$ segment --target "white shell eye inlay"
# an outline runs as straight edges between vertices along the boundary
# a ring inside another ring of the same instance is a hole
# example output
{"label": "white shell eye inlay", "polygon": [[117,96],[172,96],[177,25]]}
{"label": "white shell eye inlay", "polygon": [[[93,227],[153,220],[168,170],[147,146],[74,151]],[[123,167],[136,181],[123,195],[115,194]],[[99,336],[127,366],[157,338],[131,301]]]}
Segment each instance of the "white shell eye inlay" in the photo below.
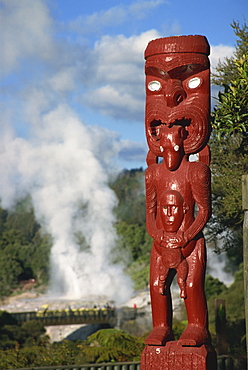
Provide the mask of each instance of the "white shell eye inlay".
{"label": "white shell eye inlay", "polygon": [[179,145],[175,145],[174,148],[174,149],[176,152],[179,151]]}
{"label": "white shell eye inlay", "polygon": [[164,150],[164,149],[161,145],[160,147],[160,151],[163,152]]}
{"label": "white shell eye inlay", "polygon": [[200,85],[201,81],[202,80],[198,77],[193,77],[195,78],[191,78],[188,82],[187,84],[190,89],[192,89],[196,88]]}
{"label": "white shell eye inlay", "polygon": [[160,90],[162,86],[160,82],[155,80],[148,83],[148,89],[151,91],[158,91]]}

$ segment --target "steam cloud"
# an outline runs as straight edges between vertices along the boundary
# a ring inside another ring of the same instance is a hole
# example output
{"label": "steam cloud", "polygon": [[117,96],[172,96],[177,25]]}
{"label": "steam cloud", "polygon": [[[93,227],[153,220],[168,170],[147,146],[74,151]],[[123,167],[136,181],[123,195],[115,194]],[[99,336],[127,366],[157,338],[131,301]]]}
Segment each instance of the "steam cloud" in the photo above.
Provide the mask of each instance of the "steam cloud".
{"label": "steam cloud", "polygon": [[[116,300],[122,301],[129,297],[131,287],[130,282],[124,275],[120,266],[111,265],[111,251],[116,241],[115,231],[113,225],[115,221],[113,213],[113,208],[117,203],[115,195],[108,185],[108,172],[105,168],[111,165],[110,156],[115,156],[116,139],[115,134],[103,131],[95,127],[85,127],[67,106],[60,106],[54,110],[40,117],[40,121],[29,140],[12,136],[8,130],[1,138],[0,170],[2,175],[0,189],[3,207],[10,208],[15,199],[30,193],[37,217],[53,237],[53,244],[51,256],[51,288],[52,292],[68,298],[79,298],[91,295],[105,295]],[[77,233],[84,236],[85,240],[81,251],[76,239]]]}

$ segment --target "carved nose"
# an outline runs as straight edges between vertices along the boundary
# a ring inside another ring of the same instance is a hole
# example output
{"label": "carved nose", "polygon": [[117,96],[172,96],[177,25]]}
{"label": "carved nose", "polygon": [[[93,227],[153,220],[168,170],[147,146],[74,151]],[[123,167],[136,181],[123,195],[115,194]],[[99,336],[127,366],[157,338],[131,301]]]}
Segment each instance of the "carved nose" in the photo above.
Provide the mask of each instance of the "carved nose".
{"label": "carved nose", "polygon": [[167,206],[167,214],[170,218],[172,214],[172,212],[171,207],[169,206]]}
{"label": "carved nose", "polygon": [[167,106],[172,107],[174,107],[180,104],[184,100],[186,96],[185,92],[183,88],[180,80],[170,80],[172,79],[168,80],[164,89],[164,94],[167,105]]}

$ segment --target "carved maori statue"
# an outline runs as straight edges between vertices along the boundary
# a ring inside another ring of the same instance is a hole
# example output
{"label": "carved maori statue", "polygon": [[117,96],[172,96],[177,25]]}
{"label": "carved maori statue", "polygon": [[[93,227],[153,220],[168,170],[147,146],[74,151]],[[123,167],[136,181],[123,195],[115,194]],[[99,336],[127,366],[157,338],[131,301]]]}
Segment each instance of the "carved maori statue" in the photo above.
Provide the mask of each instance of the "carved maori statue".
{"label": "carved maori statue", "polygon": [[[147,157],[146,184],[146,205],[147,229],[153,240],[150,267],[150,290],[152,309],[153,329],[146,340],[146,344],[160,346],[173,339],[172,324],[172,304],[170,286],[177,272],[181,296],[184,300],[189,323],[178,342],[183,346],[199,346],[210,343],[210,336],[208,330],[208,317],[204,286],[206,259],[206,247],[202,231],[211,214],[211,192],[209,163],[210,155],[207,144],[210,132],[209,117],[210,102],[209,61],[209,44],[204,36],[188,36],[168,37],[154,40],[149,43],[145,51],[146,97],[146,115],[145,119],[146,135],[149,148]],[[199,161],[189,162],[189,155],[198,153]]]}

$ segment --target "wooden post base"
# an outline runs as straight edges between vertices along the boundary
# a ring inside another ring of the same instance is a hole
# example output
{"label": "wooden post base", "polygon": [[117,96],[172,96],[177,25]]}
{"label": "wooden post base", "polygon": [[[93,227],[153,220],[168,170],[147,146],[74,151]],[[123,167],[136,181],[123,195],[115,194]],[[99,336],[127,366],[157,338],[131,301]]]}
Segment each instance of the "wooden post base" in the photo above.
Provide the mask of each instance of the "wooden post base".
{"label": "wooden post base", "polygon": [[145,347],[141,357],[141,370],[217,370],[217,356],[215,351],[211,345],[203,345],[200,347],[190,347],[182,346],[176,341],[170,341],[172,342],[167,342],[165,346],[153,346],[149,345]]}

